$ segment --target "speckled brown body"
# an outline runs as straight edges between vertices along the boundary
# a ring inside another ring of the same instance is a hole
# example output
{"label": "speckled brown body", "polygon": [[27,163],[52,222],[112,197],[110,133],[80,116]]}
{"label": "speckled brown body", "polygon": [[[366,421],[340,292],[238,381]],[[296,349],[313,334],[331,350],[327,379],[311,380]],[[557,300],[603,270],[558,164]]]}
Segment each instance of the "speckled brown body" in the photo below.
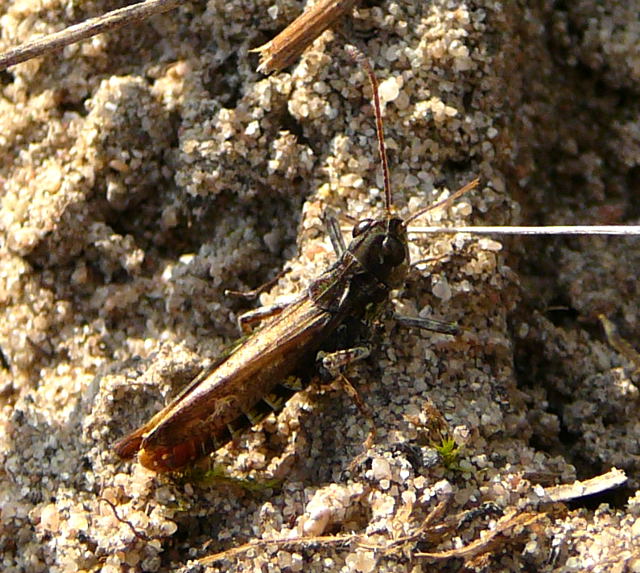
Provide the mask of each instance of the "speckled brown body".
{"label": "speckled brown body", "polygon": [[[115,451],[120,457],[129,458],[136,454],[143,465],[158,472],[177,471],[223,446],[234,436],[261,420],[272,411],[278,411],[290,396],[309,382],[315,373],[316,355],[320,349],[336,349],[334,333],[347,323],[362,323],[371,309],[386,300],[390,290],[402,283],[408,264],[406,234],[401,220],[388,215],[380,219],[361,221],[354,229],[354,240],[333,266],[312,282],[305,293],[236,347],[210,371],[196,378],[174,401],[144,425],[115,444]],[[286,383],[293,377],[297,384]]]}

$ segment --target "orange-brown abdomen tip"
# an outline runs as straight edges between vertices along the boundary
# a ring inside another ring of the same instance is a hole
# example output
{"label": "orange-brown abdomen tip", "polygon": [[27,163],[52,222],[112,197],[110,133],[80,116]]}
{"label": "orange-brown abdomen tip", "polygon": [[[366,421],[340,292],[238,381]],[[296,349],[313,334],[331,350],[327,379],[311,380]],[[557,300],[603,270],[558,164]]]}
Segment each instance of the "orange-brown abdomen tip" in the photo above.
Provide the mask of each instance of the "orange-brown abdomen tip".
{"label": "orange-brown abdomen tip", "polygon": [[143,448],[139,451],[138,458],[139,462],[146,468],[160,473],[180,471],[200,457],[197,453],[196,449],[190,440],[179,445],[171,447],[156,447],[152,450]]}

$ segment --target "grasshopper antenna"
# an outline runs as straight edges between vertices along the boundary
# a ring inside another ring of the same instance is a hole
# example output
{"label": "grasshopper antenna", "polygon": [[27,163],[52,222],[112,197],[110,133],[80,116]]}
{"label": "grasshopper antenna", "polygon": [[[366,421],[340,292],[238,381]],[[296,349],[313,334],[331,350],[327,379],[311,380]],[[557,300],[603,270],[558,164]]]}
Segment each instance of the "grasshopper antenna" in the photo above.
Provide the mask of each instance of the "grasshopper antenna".
{"label": "grasshopper antenna", "polygon": [[373,93],[373,97],[378,145],[379,154],[381,159],[384,185],[386,213],[390,215],[392,201],[388,162],[384,139],[383,126],[380,102],[378,90],[378,82],[369,59],[357,47],[348,44],[345,48],[348,55],[365,70],[368,76]]}
{"label": "grasshopper antenna", "polygon": [[411,222],[428,212],[451,204],[461,196],[474,189],[479,185],[479,178],[476,178],[459,189],[449,197],[431,205],[426,206],[410,216],[405,221],[405,228]]}
{"label": "grasshopper antenna", "polygon": [[[385,205],[387,214],[391,215],[392,198],[389,171],[388,162],[384,137],[383,125],[378,86],[378,82],[369,59],[357,47],[348,44],[345,49],[349,56],[364,69],[368,76],[372,88],[378,146],[379,153],[382,165],[385,196]],[[479,183],[479,179],[475,179],[444,200],[420,210],[407,219],[404,223],[405,228],[411,220],[412,221],[418,217],[431,210],[448,205],[462,195],[475,188]]]}

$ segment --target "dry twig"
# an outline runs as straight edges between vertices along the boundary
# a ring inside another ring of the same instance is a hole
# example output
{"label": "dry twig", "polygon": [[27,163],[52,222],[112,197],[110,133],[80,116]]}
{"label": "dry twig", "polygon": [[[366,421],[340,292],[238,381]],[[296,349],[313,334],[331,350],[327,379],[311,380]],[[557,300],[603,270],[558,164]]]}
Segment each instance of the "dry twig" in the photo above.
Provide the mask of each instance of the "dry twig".
{"label": "dry twig", "polygon": [[415,553],[413,556],[436,561],[441,561],[456,558],[468,560],[473,558],[482,553],[486,553],[493,550],[496,546],[502,544],[505,538],[517,535],[526,527],[531,525],[545,517],[545,515],[531,512],[526,512],[518,514],[515,510],[511,510],[500,519],[493,530],[486,531],[484,535],[463,547],[445,551],[432,553],[420,552]]}
{"label": "dry twig", "polygon": [[0,54],[0,71],[17,64],[48,53],[108,31],[114,30],[133,22],[140,22],[153,16],[174,9],[183,2],[179,0],[146,0],[143,2],[117,9],[102,15],[68,27],[60,31],[26,42],[19,46]]}
{"label": "dry twig", "polygon": [[260,63],[257,70],[266,74],[276,71],[280,71],[293,63],[298,56],[318,37],[344,15],[353,9],[357,0],[320,0],[302,14],[273,39],[252,51],[260,53]]}
{"label": "dry twig", "polygon": [[570,484],[563,484],[544,488],[545,501],[558,502],[564,502],[599,493],[622,486],[627,482],[627,476],[623,471],[616,468],[613,468],[604,474],[588,479],[582,481],[578,480]]}

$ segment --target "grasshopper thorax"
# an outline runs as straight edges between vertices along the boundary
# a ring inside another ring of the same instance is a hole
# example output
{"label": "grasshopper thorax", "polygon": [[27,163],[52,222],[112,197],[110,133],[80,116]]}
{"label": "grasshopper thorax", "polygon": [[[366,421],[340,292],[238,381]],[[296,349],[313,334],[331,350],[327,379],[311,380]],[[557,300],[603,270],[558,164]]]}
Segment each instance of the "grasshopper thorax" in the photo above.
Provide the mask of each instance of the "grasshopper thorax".
{"label": "grasshopper thorax", "polygon": [[355,225],[352,232],[353,240],[349,247],[349,251],[362,267],[390,289],[398,287],[403,283],[408,271],[409,259],[406,230],[403,222],[400,218],[388,216],[380,219],[363,219]]}

